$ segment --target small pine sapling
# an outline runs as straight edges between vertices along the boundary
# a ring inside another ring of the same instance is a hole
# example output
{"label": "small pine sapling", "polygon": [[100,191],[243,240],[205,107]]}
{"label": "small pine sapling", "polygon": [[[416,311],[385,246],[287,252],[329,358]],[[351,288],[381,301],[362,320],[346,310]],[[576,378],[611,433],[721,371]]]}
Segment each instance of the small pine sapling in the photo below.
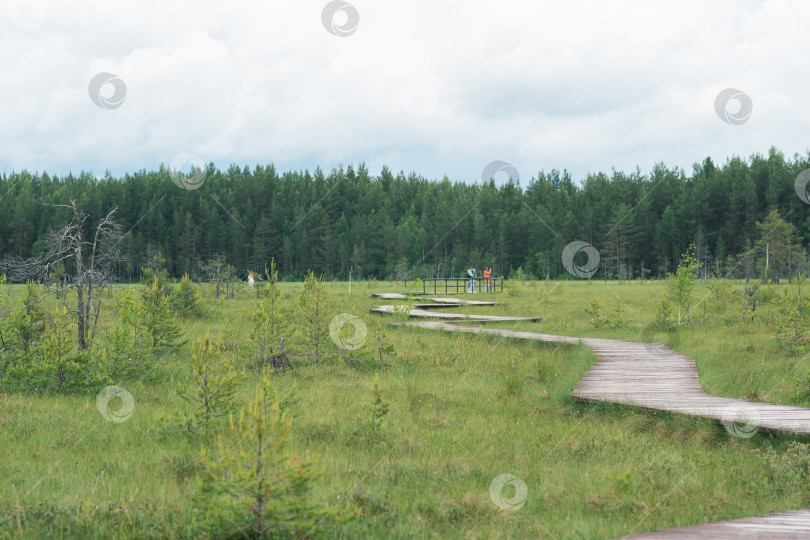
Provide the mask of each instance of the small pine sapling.
{"label": "small pine sapling", "polygon": [[166,266],[167,260],[159,251],[145,267],[141,267],[141,283],[147,287],[151,285],[153,280],[157,279],[161,293],[168,295],[170,293],[169,276]]}
{"label": "small pine sapling", "polygon": [[143,291],[141,301],[141,320],[148,339],[148,346],[155,362],[162,353],[173,351],[182,343],[178,342],[182,336],[182,331],[179,324],[171,312],[167,295],[156,276],[149,287]]}
{"label": "small pine sapling", "polygon": [[327,525],[343,521],[349,516],[348,512],[316,501],[311,492],[322,471],[312,457],[298,454],[292,443],[292,422],[277,400],[269,397],[266,377],[265,382],[258,387],[247,411],[241,411],[238,420],[232,421],[227,439],[220,439],[218,456],[213,459],[202,453],[205,472],[198,481],[199,492],[205,504],[208,533],[215,527],[214,536],[248,536],[252,538],[277,537],[308,537]]}
{"label": "small pine sapling", "polygon": [[328,339],[328,322],[330,313],[327,295],[322,279],[316,277],[311,270],[305,280],[303,289],[299,296],[299,308],[298,312],[299,326],[302,338],[300,343],[304,348],[304,354],[308,354],[319,362],[324,354],[326,345],[332,341]]}
{"label": "small pine sapling", "polygon": [[388,404],[382,399],[382,391],[378,373],[375,373],[372,389],[373,400],[372,405],[372,413],[370,423],[370,428],[373,433],[377,433],[381,426],[383,417],[388,414]]}
{"label": "small pine sapling", "polygon": [[382,322],[376,325],[376,348],[379,359],[379,367],[382,368],[384,363],[384,357],[389,356],[394,357],[396,354],[393,344],[387,342]]}
{"label": "small pine sapling", "polygon": [[600,302],[597,297],[593,297],[590,302],[589,306],[585,310],[591,317],[591,325],[595,328],[599,328],[606,325],[607,322],[605,318],[600,315]]}
{"label": "small pine sapling", "polygon": [[40,290],[38,285],[29,280],[26,285],[27,287],[27,294],[24,300],[18,300],[19,308],[13,316],[12,327],[18,342],[18,348],[23,355],[28,354],[31,349],[36,346],[45,329],[45,311],[38,299],[40,296]]}
{"label": "small pine sapling", "polygon": [[275,261],[271,260],[270,268],[265,268],[265,273],[267,284],[262,290],[262,298],[253,313],[252,318],[251,339],[255,347],[254,354],[260,366],[269,366],[275,370],[287,368],[291,370],[292,366],[285,352],[285,341],[289,340],[293,333],[292,316],[288,307],[284,304],[277,283],[277,271]]}
{"label": "small pine sapling", "polygon": [[118,323],[107,334],[106,354],[108,371],[115,379],[139,378],[144,376],[146,367],[144,344],[146,340],[144,329],[140,324],[141,307],[139,299],[131,290],[123,289],[118,300]]}
{"label": "small pine sapling", "polygon": [[0,382],[4,378],[6,371],[8,354],[6,350],[7,346],[7,337],[9,333],[8,329],[11,319],[7,306],[8,302],[8,296],[4,287],[6,279],[5,273],[0,276]]}
{"label": "small pine sapling", "polygon": [[620,302],[614,306],[613,310],[616,315],[616,319],[613,321],[611,321],[611,327],[615,328],[619,328],[623,326],[624,322],[622,318],[622,314],[624,310],[624,305]]}
{"label": "small pine sapling", "polygon": [[192,282],[187,272],[183,276],[179,284],[171,295],[171,304],[174,311],[181,316],[199,318],[207,315],[209,311],[204,301],[201,297],[198,286]]}
{"label": "small pine sapling", "polygon": [[673,327],[674,323],[672,315],[672,306],[667,296],[663,294],[656,305],[656,325],[660,325],[661,330],[669,330]]}
{"label": "small pine sapling", "polygon": [[208,430],[212,421],[234,412],[236,405],[236,393],[239,382],[245,375],[234,370],[234,360],[232,355],[226,355],[224,343],[221,339],[213,344],[207,331],[204,339],[192,345],[192,363],[194,368],[192,377],[183,384],[172,381],[177,395],[192,405],[193,409],[190,415],[183,417],[180,425],[183,429],[192,433]]}

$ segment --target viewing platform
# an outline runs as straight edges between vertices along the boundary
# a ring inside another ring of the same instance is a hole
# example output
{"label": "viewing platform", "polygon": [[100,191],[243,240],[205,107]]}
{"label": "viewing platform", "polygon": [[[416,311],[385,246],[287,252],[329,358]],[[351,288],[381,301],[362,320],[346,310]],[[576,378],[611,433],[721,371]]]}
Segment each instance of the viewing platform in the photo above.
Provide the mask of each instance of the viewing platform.
{"label": "viewing platform", "polygon": [[[431,288],[430,284],[432,283],[432,294],[437,294],[441,292],[444,294],[456,294],[469,293],[469,283],[471,279],[475,281],[475,293],[484,293],[503,292],[503,282],[504,278],[498,277],[488,277],[478,276],[474,278],[462,277],[464,278],[426,278],[422,280],[423,286],[422,294],[427,294],[431,293]],[[486,290],[486,282],[488,279],[489,283],[489,291]]]}

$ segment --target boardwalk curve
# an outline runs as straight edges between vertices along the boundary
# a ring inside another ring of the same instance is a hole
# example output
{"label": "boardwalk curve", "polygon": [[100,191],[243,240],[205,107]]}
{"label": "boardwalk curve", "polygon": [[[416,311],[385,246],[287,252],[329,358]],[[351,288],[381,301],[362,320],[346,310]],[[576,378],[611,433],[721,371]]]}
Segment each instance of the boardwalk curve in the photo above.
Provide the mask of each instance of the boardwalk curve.
{"label": "boardwalk curve", "polygon": [[714,418],[723,422],[732,429],[740,429],[743,434],[752,432],[754,428],[770,431],[782,431],[810,435],[810,409],[720,397],[707,394],[701,386],[694,360],[663,345],[607,339],[574,337],[499,329],[452,325],[441,321],[405,323],[408,325],[457,332],[488,333],[509,337],[549,342],[582,343],[595,353],[598,359],[575,387],[571,396],[580,401],[599,401],[631,405],[695,416]]}
{"label": "boardwalk curve", "polygon": [[[455,325],[439,321],[404,323],[409,326],[457,332],[486,333],[516,338],[537,340],[547,342],[582,343],[592,350],[598,359],[575,387],[571,396],[582,401],[601,401],[631,405],[721,420],[730,432],[743,437],[750,436],[758,429],[806,434],[810,433],[810,409],[765,403],[758,403],[709,395],[701,388],[694,360],[663,345],[606,339],[581,338],[529,332]],[[753,539],[764,538],[781,540],[810,538],[810,509],[804,509],[687,527],[655,531],[624,537],[637,540],[670,539]]]}
{"label": "boardwalk curve", "polygon": [[[536,322],[543,319],[535,317],[523,317],[480,315],[464,314],[440,312],[440,313],[430,311],[423,309],[413,308],[408,311],[409,317],[416,318],[430,318],[441,319],[466,320],[480,322],[499,322],[532,321]],[[392,314],[398,313],[402,306],[386,305],[382,305],[369,309],[373,312]],[[422,306],[426,307],[448,307],[447,303],[446,304]]]}

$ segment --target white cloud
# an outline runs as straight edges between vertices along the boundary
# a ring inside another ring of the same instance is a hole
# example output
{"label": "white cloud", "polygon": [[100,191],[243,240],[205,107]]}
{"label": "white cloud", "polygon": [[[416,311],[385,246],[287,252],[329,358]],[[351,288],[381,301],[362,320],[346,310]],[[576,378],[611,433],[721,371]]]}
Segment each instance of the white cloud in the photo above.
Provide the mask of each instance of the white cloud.
{"label": "white cloud", "polygon": [[[385,163],[393,170],[474,181],[488,162],[499,159],[514,163],[525,183],[541,169],[568,168],[577,180],[589,171],[616,169],[646,171],[659,161],[685,168],[709,155],[720,162],[730,155],[766,151],[772,144],[789,154],[805,152],[810,145],[804,137],[810,118],[805,102],[810,82],[802,73],[809,52],[806,28],[810,3],[777,1],[662,4],[638,1],[494,4],[487,2],[353,2],[361,17],[357,32],[343,39],[329,34],[320,23],[325,1],[216,1],[10,2],[0,16],[0,63],[5,77],[0,89],[0,170],[13,170],[123,172],[156,167],[185,151],[222,166],[275,162],[278,169],[331,169],[338,163],[367,162],[373,174]],[[725,125],[714,113],[714,96],[728,86],[750,94],[754,108],[750,120],[742,126]],[[114,73],[127,83],[126,101],[119,109],[103,110],[92,103],[86,89],[91,77],[102,71]]]}

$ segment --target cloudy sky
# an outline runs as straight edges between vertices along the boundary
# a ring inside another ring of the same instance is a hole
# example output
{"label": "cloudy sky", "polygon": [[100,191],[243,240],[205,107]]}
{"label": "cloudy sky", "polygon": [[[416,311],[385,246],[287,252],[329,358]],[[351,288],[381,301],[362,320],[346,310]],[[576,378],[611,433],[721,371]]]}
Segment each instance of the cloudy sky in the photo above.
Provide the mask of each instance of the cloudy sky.
{"label": "cloudy sky", "polygon": [[[0,171],[121,173],[186,162],[190,154],[220,167],[274,163],[279,170],[323,168],[365,161],[373,175],[383,166],[431,177],[475,182],[488,162],[502,160],[515,165],[524,185],[541,170],[568,169],[577,181],[589,172],[619,170],[648,172],[657,161],[686,168],[709,155],[720,163],[733,154],[746,156],[775,146],[790,156],[810,149],[810,79],[808,75],[810,3],[801,1],[657,2],[603,1],[593,2],[353,1],[334,4],[324,0],[246,1],[74,1],[4,0],[0,5]],[[716,110],[717,96],[732,87],[742,95]]]}

